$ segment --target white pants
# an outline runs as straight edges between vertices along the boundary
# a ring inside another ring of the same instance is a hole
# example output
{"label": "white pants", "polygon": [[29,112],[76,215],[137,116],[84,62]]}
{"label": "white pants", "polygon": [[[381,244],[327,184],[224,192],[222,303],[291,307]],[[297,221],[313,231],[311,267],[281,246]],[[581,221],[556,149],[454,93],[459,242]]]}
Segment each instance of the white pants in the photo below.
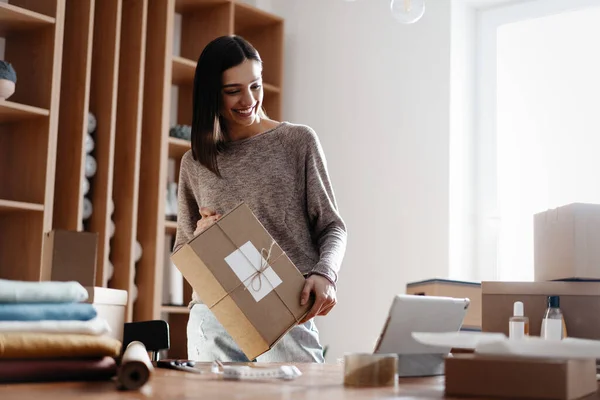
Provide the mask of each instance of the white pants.
{"label": "white pants", "polygon": [[[191,308],[187,329],[188,359],[198,361],[246,362],[255,360],[249,360],[236,344],[233,339],[226,331],[206,305],[202,304],[196,304]],[[319,342],[319,334],[313,319],[292,329],[271,349],[257,358],[256,362],[283,362],[288,363],[297,362],[324,363],[322,346]]]}

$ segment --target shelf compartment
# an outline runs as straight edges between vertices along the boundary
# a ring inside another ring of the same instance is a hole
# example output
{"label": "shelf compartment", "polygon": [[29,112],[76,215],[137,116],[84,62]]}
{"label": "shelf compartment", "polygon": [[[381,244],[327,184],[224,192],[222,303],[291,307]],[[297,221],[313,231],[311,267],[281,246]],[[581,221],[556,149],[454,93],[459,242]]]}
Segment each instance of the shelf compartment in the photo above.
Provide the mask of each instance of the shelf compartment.
{"label": "shelf compartment", "polygon": [[233,3],[225,1],[179,1],[178,12],[182,12],[181,33],[181,49],[180,56],[189,60],[197,60],[203,50],[210,41],[220,36],[233,34]]}
{"label": "shelf compartment", "polygon": [[82,230],[83,199],[82,182],[86,157],[85,144],[88,122],[91,64],[94,17],[94,0],[68,0],[66,4],[64,26],[63,56],[68,62],[62,62],[62,75],[60,97],[59,122],[55,179],[53,227],[59,229],[78,231]]}
{"label": "shelf compartment", "polygon": [[17,103],[6,100],[4,101],[0,101],[0,124],[38,118],[50,116],[49,110]]}
{"label": "shelf compartment", "polygon": [[46,177],[49,140],[49,118],[38,118],[39,119],[4,124],[0,125],[0,198],[9,200],[40,204],[46,204],[46,189],[47,181]]}
{"label": "shelf compartment", "polygon": [[263,80],[277,87],[281,87],[282,83],[283,55],[283,32],[284,22],[281,18],[246,4],[236,2],[234,14],[234,33],[243,37],[251,43],[258,51],[263,61]]}
{"label": "shelf compartment", "polygon": [[104,286],[104,275],[109,261],[110,251],[110,226],[112,217],[110,211],[110,204],[113,199],[113,183],[116,119],[117,107],[119,55],[122,11],[122,0],[96,0],[95,5],[89,108],[95,117],[97,124],[94,136],[95,144],[93,154],[97,162],[98,168],[96,174],[90,183],[90,199],[94,208],[93,212],[87,223],[86,230],[99,233],[97,259],[96,286]]}
{"label": "shelf compartment", "polygon": [[282,119],[281,92],[279,88],[269,84],[263,84],[264,91],[263,106],[268,117],[272,119],[280,121]]}
{"label": "shelf compartment", "polygon": [[[40,280],[41,276],[41,254],[43,231],[43,213],[38,210],[33,210],[37,212],[0,212],[0,246],[0,278],[4,279],[34,281]],[[0,210],[2,206],[3,201],[0,201]]]}
{"label": "shelf compartment", "polygon": [[146,320],[160,318],[160,310],[162,295],[162,266],[164,258],[164,233],[166,173],[167,154],[168,148],[166,132],[169,128],[169,94],[171,87],[172,51],[172,34],[165,34],[173,31],[174,19],[174,5],[172,1],[150,1],[148,11],[147,50],[145,68],[144,103],[142,120],[141,167],[143,174],[140,179],[139,196],[145,200],[139,203],[138,211],[139,215],[137,228],[138,238],[143,249],[143,255],[137,266],[136,281],[138,288],[138,298],[134,310],[134,320]]}
{"label": "shelf compartment", "polygon": [[173,56],[172,61],[172,81],[173,85],[193,85],[194,78],[196,66],[196,62],[177,56]]}
{"label": "shelf compartment", "polygon": [[[143,98],[145,71],[144,67],[146,47],[147,12],[148,0],[122,0],[122,22],[120,35],[119,78],[117,101],[113,186],[113,195],[115,207],[113,218],[116,228],[111,247],[111,260],[114,266],[114,274],[109,283],[109,287],[125,290],[130,294],[126,310],[126,322],[132,321],[133,311],[133,299],[131,295],[134,283],[135,267],[135,247],[137,236],[138,204]],[[140,292],[138,298],[144,297]]]}
{"label": "shelf compartment", "polygon": [[46,15],[7,3],[0,3],[0,36],[5,36],[11,32],[42,28],[55,25],[55,19]]}
{"label": "shelf compartment", "polygon": [[175,235],[177,231],[177,222],[175,221],[166,220],[165,223],[165,233]]}
{"label": "shelf compartment", "polygon": [[168,154],[169,158],[173,158],[177,160],[181,159],[186,152],[191,149],[191,142],[186,140],[172,137],[169,137],[168,142]]}

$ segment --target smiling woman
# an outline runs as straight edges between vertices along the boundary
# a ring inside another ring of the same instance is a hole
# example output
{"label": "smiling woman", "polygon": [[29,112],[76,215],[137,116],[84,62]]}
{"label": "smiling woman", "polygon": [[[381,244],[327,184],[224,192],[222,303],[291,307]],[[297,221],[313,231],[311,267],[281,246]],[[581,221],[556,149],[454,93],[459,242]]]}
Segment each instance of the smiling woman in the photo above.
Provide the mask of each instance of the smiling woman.
{"label": "smiling woman", "polygon": [[[263,110],[262,61],[257,51],[249,42],[238,36],[223,36],[214,40],[205,47],[197,63],[193,90],[192,147],[182,158],[179,179],[177,236],[174,251],[242,202],[246,203],[266,229],[306,278],[304,289],[297,301],[303,305],[314,296],[314,304],[304,320],[287,333],[273,348],[257,359],[263,362],[324,362],[323,352],[313,317],[327,314],[336,304],[336,282],[346,245],[346,227],[338,211],[322,148],[315,132],[308,126],[276,121],[268,118]],[[199,361],[249,361],[220,323],[194,292],[187,330],[188,342],[188,358]]]}

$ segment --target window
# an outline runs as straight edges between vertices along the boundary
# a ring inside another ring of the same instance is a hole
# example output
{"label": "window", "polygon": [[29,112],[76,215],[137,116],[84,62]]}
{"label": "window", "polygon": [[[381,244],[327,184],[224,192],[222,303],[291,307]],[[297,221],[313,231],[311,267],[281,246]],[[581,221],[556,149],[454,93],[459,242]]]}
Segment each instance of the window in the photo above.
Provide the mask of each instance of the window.
{"label": "window", "polygon": [[600,95],[600,52],[597,47],[600,36],[600,1],[564,1],[542,0],[481,12],[478,20],[480,39],[477,48],[477,66],[478,76],[476,100],[477,106],[475,174],[476,210],[475,246],[477,254],[475,263],[479,278],[487,280],[533,280],[533,214],[573,202],[600,203]]}

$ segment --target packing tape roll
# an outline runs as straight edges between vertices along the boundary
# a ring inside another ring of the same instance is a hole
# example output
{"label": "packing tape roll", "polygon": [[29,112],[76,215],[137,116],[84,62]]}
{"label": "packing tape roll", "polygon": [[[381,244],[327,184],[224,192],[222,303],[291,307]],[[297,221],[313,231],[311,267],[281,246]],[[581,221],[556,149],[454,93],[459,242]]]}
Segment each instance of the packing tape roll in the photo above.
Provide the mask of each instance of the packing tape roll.
{"label": "packing tape roll", "polygon": [[355,387],[376,387],[395,386],[398,379],[397,369],[398,361],[398,356],[395,354],[360,354],[349,354],[344,356],[344,385]]}
{"label": "packing tape roll", "polygon": [[129,390],[136,390],[143,386],[150,378],[154,369],[144,344],[138,341],[132,341],[127,347],[123,355],[120,367],[118,373],[118,381],[120,389]]}

